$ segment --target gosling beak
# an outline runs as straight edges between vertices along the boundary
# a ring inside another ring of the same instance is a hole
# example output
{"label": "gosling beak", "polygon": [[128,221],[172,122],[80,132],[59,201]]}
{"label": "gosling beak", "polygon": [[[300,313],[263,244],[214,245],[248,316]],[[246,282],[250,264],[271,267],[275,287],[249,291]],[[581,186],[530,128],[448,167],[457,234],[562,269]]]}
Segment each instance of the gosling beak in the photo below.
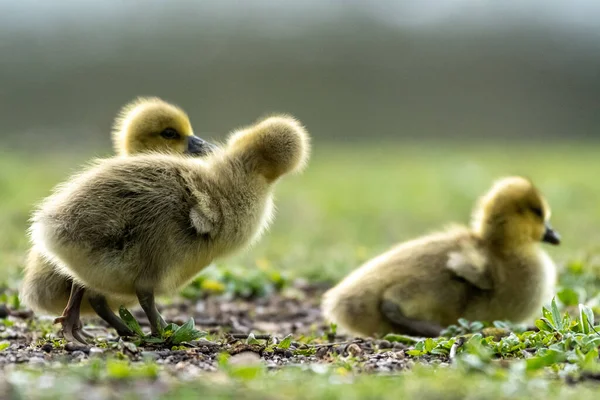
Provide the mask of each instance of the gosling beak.
{"label": "gosling beak", "polygon": [[188,137],[187,149],[184,153],[196,156],[204,156],[212,152],[216,147],[216,146],[194,135]]}
{"label": "gosling beak", "polygon": [[551,244],[556,245],[560,244],[560,235],[554,230],[553,229],[549,223],[547,222],[545,226],[545,231],[544,235],[542,239],[542,242],[550,243]]}

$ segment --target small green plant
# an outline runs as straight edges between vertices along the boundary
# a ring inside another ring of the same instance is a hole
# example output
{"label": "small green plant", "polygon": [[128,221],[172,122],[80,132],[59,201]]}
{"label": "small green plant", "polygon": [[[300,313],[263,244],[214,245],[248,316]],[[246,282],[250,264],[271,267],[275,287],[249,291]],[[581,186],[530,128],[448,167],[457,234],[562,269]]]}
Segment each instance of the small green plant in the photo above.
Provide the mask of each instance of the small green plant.
{"label": "small green plant", "polygon": [[311,356],[316,354],[316,348],[312,347],[308,347],[306,348],[302,348],[294,350],[293,353],[295,355],[307,356]]}
{"label": "small green plant", "polygon": [[2,292],[0,295],[0,304],[5,304],[8,306],[13,310],[18,310],[21,308],[21,304],[19,296],[17,292],[13,292],[11,289],[10,291]]}
{"label": "small green plant", "polygon": [[388,334],[382,338],[385,340],[392,342],[404,343],[405,344],[411,345],[415,344],[419,342],[419,340],[415,338],[409,336],[397,334]]}
{"label": "small green plant", "polygon": [[458,325],[451,325],[449,326],[441,332],[441,336],[450,337],[472,333],[480,332],[486,325],[479,321],[475,321],[471,322],[461,317],[458,321]]}
{"label": "small green plant", "polygon": [[[594,316],[592,310],[583,304],[579,304],[579,315],[575,320],[566,312],[562,314],[554,298],[549,308],[542,308],[542,317],[535,322],[539,331],[528,331],[520,333],[513,332],[497,341],[490,337],[484,337],[479,333],[474,334],[457,352],[457,364],[469,369],[476,369],[491,374],[497,374],[499,368],[489,363],[496,357],[515,360],[520,359],[518,363],[512,364],[511,369],[515,371],[522,367],[522,372],[531,373],[548,368],[557,372],[567,367],[571,374],[583,371],[600,371],[600,363],[598,359],[598,348],[600,344],[600,335],[594,325]],[[434,354],[443,350],[445,343],[438,340],[427,339],[418,343],[413,350],[406,352],[412,355]],[[526,352],[528,355],[525,360],[521,360]]]}
{"label": "small green plant", "polygon": [[292,341],[292,336],[293,335],[289,334],[276,346],[278,349],[285,350],[289,349],[291,345]]}
{"label": "small green plant", "polygon": [[[140,364],[131,364],[128,360],[114,359],[108,359],[106,362],[106,376],[109,378],[121,380],[140,378],[151,379],[155,379],[158,375],[158,366],[151,362],[147,362]],[[100,374],[101,371],[97,371],[96,374]]]}
{"label": "small green plant", "polygon": [[131,313],[129,310],[122,306],[119,309],[119,313],[121,318],[125,323],[129,329],[137,335],[143,338],[144,334],[139,323]]}
{"label": "small green plant", "polygon": [[417,342],[413,349],[406,351],[406,354],[417,357],[429,354],[438,355],[448,355],[456,339],[454,338],[448,339],[444,337],[438,338],[428,338],[424,340]]}
{"label": "small green plant", "polygon": [[326,339],[330,341],[334,341],[337,335],[337,324],[336,324],[332,322],[329,324],[329,328],[328,330],[325,334]]}
{"label": "small green plant", "polygon": [[289,280],[282,272],[271,267],[269,263],[265,260],[258,260],[255,266],[251,267],[235,266],[229,266],[225,267],[217,266],[208,269],[192,281],[190,285],[183,289],[182,296],[193,299],[212,294],[217,295],[226,295],[231,297],[250,298],[264,297],[274,292],[280,291],[288,284]]}
{"label": "small green plant", "polygon": [[594,314],[590,308],[582,304],[579,304],[579,319],[578,321],[581,332],[585,334],[589,334],[593,332],[598,333],[594,327]]}
{"label": "small green plant", "polygon": [[586,294],[584,289],[576,290],[574,288],[566,287],[558,291],[557,296],[561,303],[566,306],[576,306],[580,303],[586,298]]}
{"label": "small green plant", "polygon": [[121,306],[119,312],[121,318],[125,323],[137,336],[139,344],[147,343],[160,344],[164,344],[171,347],[173,346],[177,346],[183,343],[193,341],[205,336],[207,333],[195,329],[195,323],[192,317],[187,322],[180,326],[173,323],[169,324],[159,332],[159,336],[155,337],[149,336],[144,334],[139,323],[131,313],[125,307]]}
{"label": "small green plant", "polygon": [[250,333],[247,338],[246,341],[247,344],[249,345],[260,344],[259,340],[255,337],[254,333]]}

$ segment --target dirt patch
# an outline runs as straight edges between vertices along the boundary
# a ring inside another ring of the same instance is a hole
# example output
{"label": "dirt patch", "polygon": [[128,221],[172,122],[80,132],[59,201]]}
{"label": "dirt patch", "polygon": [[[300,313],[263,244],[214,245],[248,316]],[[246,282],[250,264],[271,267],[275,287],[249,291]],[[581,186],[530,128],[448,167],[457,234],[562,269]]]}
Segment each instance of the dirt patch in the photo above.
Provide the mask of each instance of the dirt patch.
{"label": "dirt patch", "polygon": [[[193,371],[210,371],[216,369],[217,357],[220,353],[226,353],[233,357],[242,355],[253,354],[270,368],[277,368],[289,364],[330,363],[338,356],[351,356],[368,371],[388,371],[405,369],[412,363],[404,354],[405,345],[381,340],[363,340],[339,335],[327,338],[329,327],[322,318],[319,306],[321,296],[326,287],[311,285],[300,281],[285,290],[265,298],[251,299],[230,299],[223,297],[213,297],[197,300],[178,298],[170,304],[162,306],[161,311],[166,320],[180,324],[193,317],[198,329],[208,332],[211,340],[201,339],[172,350],[159,345],[139,346],[121,339],[99,319],[93,318],[86,321],[86,330],[96,335],[97,339],[93,345],[85,346],[52,339],[59,338],[57,325],[52,326],[50,318],[34,316],[31,312],[23,311],[8,316],[8,323],[1,327],[0,335],[9,345],[0,355],[0,367],[15,364],[26,364],[43,367],[55,363],[75,364],[96,358],[105,358],[110,355],[125,358],[135,363],[151,360],[174,371],[182,370],[191,367]],[[132,310],[144,330],[149,331],[147,320],[141,310]],[[278,348],[277,344],[290,333],[294,338],[287,349]],[[308,344],[304,342],[307,337],[320,339]],[[257,342],[249,343],[248,336],[251,332]],[[43,336],[50,329],[50,334]]]}

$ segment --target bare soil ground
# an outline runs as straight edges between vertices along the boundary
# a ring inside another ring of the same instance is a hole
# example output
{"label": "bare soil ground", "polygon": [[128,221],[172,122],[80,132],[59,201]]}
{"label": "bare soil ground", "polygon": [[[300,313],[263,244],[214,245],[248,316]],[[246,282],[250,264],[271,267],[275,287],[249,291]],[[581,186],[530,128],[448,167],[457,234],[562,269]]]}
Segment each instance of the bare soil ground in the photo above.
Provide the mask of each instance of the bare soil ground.
{"label": "bare soil ground", "polygon": [[[262,358],[270,369],[291,364],[328,363],[333,355],[352,355],[363,359],[365,369],[389,371],[406,368],[407,363],[403,351],[407,345],[381,340],[363,340],[342,335],[328,335],[330,328],[321,317],[319,302],[323,287],[297,282],[289,289],[265,298],[253,299],[226,299],[222,297],[211,297],[196,301],[181,298],[161,309],[166,320],[180,325],[193,316],[198,329],[206,331],[211,340],[200,339],[173,350],[160,345],[137,346],[116,336],[115,332],[104,325],[103,321],[93,318],[86,325],[86,330],[96,335],[96,342],[87,346],[56,340],[43,340],[36,326],[51,324],[52,320],[46,317],[39,318],[28,311],[12,312],[8,318],[15,324],[0,327],[2,337],[10,343],[9,347],[0,353],[0,366],[27,363],[42,366],[57,362],[76,363],[92,358],[118,354],[126,356],[130,361],[139,362],[149,359],[178,370],[215,370],[218,354],[223,352],[249,360]],[[269,345],[280,341],[290,333],[294,338],[288,350],[269,350]],[[149,330],[144,314],[136,309],[133,313],[145,330]],[[249,344],[248,336],[252,333],[258,342]],[[303,338],[314,338],[309,345]],[[58,335],[58,325],[52,328]],[[389,353],[380,351],[389,348]]]}

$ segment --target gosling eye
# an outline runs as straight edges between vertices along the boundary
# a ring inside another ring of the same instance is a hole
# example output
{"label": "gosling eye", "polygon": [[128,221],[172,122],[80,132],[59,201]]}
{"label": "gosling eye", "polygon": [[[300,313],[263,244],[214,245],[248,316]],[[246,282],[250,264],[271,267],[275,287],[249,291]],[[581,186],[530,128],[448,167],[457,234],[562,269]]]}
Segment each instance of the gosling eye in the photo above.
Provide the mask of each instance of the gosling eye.
{"label": "gosling eye", "polygon": [[530,209],[532,213],[539,217],[539,218],[543,218],[543,213],[541,209],[542,208],[535,207],[531,207]]}
{"label": "gosling eye", "polygon": [[167,128],[160,133],[160,134],[163,138],[171,140],[175,139],[179,139],[180,137],[179,133],[174,129],[172,128]]}

